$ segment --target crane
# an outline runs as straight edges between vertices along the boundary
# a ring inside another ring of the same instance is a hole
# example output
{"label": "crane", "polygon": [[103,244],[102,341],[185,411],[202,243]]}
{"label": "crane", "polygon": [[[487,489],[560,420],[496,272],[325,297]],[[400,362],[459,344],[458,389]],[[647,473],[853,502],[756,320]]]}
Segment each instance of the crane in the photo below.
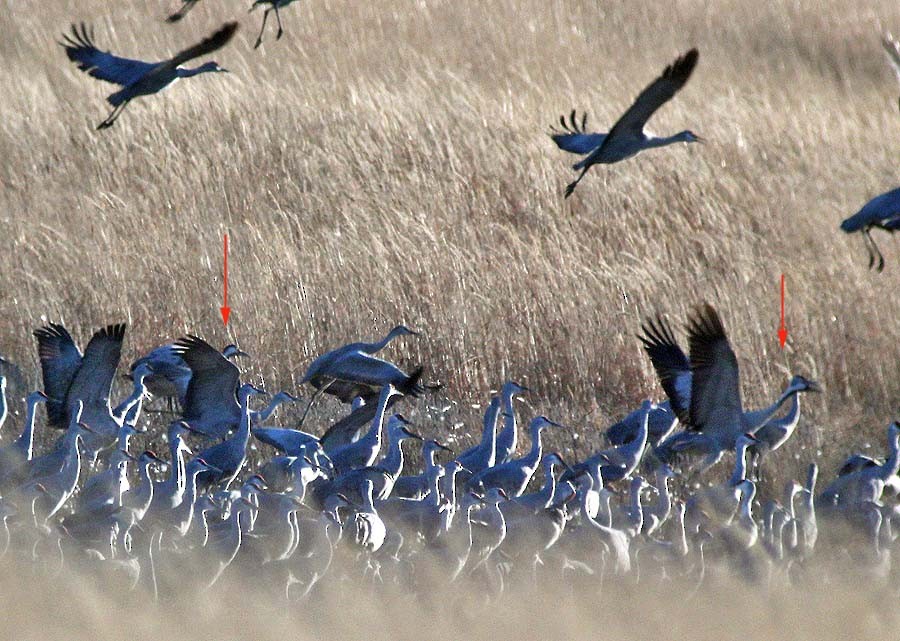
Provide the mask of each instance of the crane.
{"label": "crane", "polygon": [[869,269],[875,267],[878,272],[884,271],[884,258],[871,236],[871,229],[881,229],[891,234],[900,228],[900,186],[874,198],[868,202],[855,214],[844,220],[841,224],[841,230],[847,233],[861,232],[864,238],[869,257]]}
{"label": "crane", "polygon": [[[581,129],[577,127],[574,110],[571,115],[571,129],[554,133],[554,140],[563,150],[587,154],[583,159],[574,165],[573,169],[582,171],[566,188],[565,197],[569,198],[590,167],[596,164],[610,164],[625,160],[646,149],[661,147],[680,142],[688,143],[703,142],[703,139],[688,129],[667,137],[648,135],[644,130],[646,123],[659,108],[671,99],[688,81],[699,59],[698,49],[691,49],[664,69],[663,73],[642,91],[631,106],[618,120],[607,134],[588,134],[583,131],[586,124],[586,115],[582,120]],[[560,122],[566,128],[565,120],[561,117]],[[596,147],[589,147],[596,142]]]}
{"label": "crane", "polygon": [[96,128],[105,129],[111,127],[128,104],[135,98],[154,94],[164,89],[175,80],[210,72],[227,72],[213,60],[195,68],[185,68],[181,66],[192,59],[207,55],[219,49],[230,41],[239,26],[236,22],[229,22],[201,42],[180,52],[169,59],[154,63],[120,57],[98,49],[93,40],[93,29],[82,23],[79,27],[73,24],[70,34],[64,34],[60,43],[69,59],[75,63],[79,69],[100,80],[119,85],[121,89],[108,96],[107,101],[114,109]]}

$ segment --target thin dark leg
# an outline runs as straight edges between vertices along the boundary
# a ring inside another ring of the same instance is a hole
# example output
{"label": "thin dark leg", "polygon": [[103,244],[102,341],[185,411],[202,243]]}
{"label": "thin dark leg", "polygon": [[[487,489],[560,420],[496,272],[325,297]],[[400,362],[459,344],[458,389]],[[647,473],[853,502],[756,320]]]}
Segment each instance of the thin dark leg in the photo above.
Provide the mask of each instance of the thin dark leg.
{"label": "thin dark leg", "polygon": [[126,99],[126,101],[115,107],[112,112],[108,115],[106,119],[97,126],[97,130],[108,128],[112,126],[118,118],[121,113],[130,101]]}
{"label": "thin dark leg", "polygon": [[261,28],[256,42],[254,46],[254,49],[258,48],[262,42],[262,39],[267,20],[270,10],[271,12],[271,7],[265,10]]}
{"label": "thin dark leg", "polygon": [[280,39],[283,34],[282,22],[281,24],[279,9],[277,2],[274,6],[274,9],[278,27],[277,35],[276,36],[276,40]]}
{"label": "thin dark leg", "polygon": [[302,427],[305,420],[315,401],[334,383],[336,379],[331,379],[329,382],[317,390],[311,398],[304,412],[299,421],[298,428]]}
{"label": "thin dark leg", "polygon": [[876,271],[882,272],[884,267],[884,259],[874,240],[871,236],[869,228],[862,231],[867,242],[867,247],[869,251],[869,269],[876,265],[876,256],[877,258],[877,262]]}
{"label": "thin dark leg", "polygon": [[571,183],[566,187],[565,194],[565,198],[568,198],[574,191],[576,187],[581,180],[586,174],[590,166],[586,166],[576,180]]}

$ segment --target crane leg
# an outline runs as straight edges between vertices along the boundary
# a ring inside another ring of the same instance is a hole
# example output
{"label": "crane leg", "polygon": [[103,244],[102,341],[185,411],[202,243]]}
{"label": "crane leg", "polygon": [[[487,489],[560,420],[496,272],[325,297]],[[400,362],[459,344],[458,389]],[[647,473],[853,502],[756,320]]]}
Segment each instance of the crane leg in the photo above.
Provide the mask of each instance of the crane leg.
{"label": "crane leg", "polygon": [[[876,265],[876,271],[882,272],[884,267],[884,259],[874,240],[871,236],[869,229],[864,229],[863,233],[866,243],[867,249],[869,253],[869,269]],[[876,264],[876,257],[877,259],[877,267]]]}
{"label": "crane leg", "polygon": [[266,24],[269,13],[272,10],[269,8],[264,11],[262,25],[257,39],[254,45],[254,49],[258,48],[262,44],[262,39]]}
{"label": "crane leg", "polygon": [[127,100],[122,103],[114,108],[104,121],[100,123],[97,127],[98,130],[108,128],[112,126],[119,116],[124,109],[131,100]]}
{"label": "crane leg", "polygon": [[277,2],[274,6],[275,15],[278,27],[276,38],[276,40],[280,39],[283,34],[283,29],[282,24],[280,19],[280,15]]}
{"label": "crane leg", "polygon": [[574,191],[576,187],[581,180],[586,174],[589,168],[589,165],[583,169],[578,177],[571,183],[566,187],[565,194],[565,198],[568,198]]}
{"label": "crane leg", "polygon": [[336,379],[331,379],[328,383],[323,386],[316,391],[311,398],[304,412],[299,421],[298,429],[302,426],[308,414],[314,403],[330,386],[330,385],[334,383]]}

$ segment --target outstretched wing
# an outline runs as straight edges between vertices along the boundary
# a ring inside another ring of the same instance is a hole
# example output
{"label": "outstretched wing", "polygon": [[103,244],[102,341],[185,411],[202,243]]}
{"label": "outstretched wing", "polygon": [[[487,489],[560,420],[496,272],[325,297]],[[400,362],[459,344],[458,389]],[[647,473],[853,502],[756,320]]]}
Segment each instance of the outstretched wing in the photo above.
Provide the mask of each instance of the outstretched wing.
{"label": "outstretched wing", "polygon": [[192,374],[188,387],[184,408],[184,418],[189,421],[199,418],[210,408],[232,405],[236,404],[236,391],[239,384],[239,369],[214,348],[202,339],[195,336],[188,336],[178,340],[174,345],[174,350],[190,367]]}
{"label": "outstretched wing", "polygon": [[80,28],[73,24],[71,35],[63,34],[64,41],[59,43],[64,48],[69,59],[76,63],[79,69],[98,79],[123,86],[127,86],[135,83],[157,67],[157,63],[152,63],[120,57],[98,49],[93,41],[93,28],[81,23]]}
{"label": "outstretched wing", "polygon": [[569,121],[567,123],[564,115],[560,116],[561,130],[551,126],[551,138],[560,149],[574,154],[587,154],[601,145],[607,134],[602,133],[586,133],[587,111],[583,114],[580,124],[577,119],[577,112],[573,109],[569,116]]}
{"label": "outstretched wing", "polygon": [[623,114],[610,131],[607,140],[614,138],[617,133],[629,132],[636,135],[641,133],[646,123],[659,108],[673,97],[686,83],[690,77],[697,63],[699,55],[697,49],[692,49],[665,68],[661,75],[642,91],[630,108]]}
{"label": "outstretched wing", "polygon": [[94,334],[85,350],[82,363],[68,391],[66,402],[67,410],[70,414],[76,412],[78,402],[82,401],[85,407],[91,406],[96,407],[103,405],[109,407],[109,397],[114,377],[121,355],[121,349],[125,334],[126,324],[108,325]]}
{"label": "outstretched wing", "polygon": [[724,327],[715,309],[708,303],[695,312],[688,325],[691,370],[693,378],[691,391],[689,423],[686,428],[712,435],[720,431],[730,432],[735,422],[742,419],[742,407],[739,384],[739,369],[737,360],[728,340]]}
{"label": "outstretched wing", "polygon": [[54,426],[65,427],[67,423],[66,410],[66,399],[68,391],[82,363],[82,355],[68,331],[61,325],[52,323],[33,332],[38,341],[38,353],[42,371],[44,391],[48,396],[47,409],[49,423]]}
{"label": "outstretched wing", "polygon": [[682,423],[687,424],[689,420],[691,398],[692,376],[689,360],[676,341],[670,326],[660,315],[654,319],[650,319],[642,325],[643,335],[639,337],[657,373],[663,388],[670,400],[671,408]]}
{"label": "outstretched wing", "polygon": [[219,49],[229,42],[238,28],[238,22],[230,22],[225,24],[210,36],[206,38],[199,43],[180,52],[160,66],[162,68],[174,68],[191,60],[208,54]]}

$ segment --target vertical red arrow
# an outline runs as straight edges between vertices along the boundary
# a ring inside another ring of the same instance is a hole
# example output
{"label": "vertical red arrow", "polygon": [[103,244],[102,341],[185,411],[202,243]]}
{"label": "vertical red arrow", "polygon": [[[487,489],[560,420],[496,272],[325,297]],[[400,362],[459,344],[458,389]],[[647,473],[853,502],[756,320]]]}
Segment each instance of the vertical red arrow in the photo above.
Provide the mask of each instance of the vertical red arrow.
{"label": "vertical red arrow", "polygon": [[224,256],[223,279],[224,288],[223,305],[220,309],[223,321],[223,323],[227,326],[230,315],[231,309],[228,305],[228,235],[224,234]]}
{"label": "vertical red arrow", "polygon": [[784,349],[788,334],[785,322],[785,277],[783,273],[781,276],[780,291],[780,324],[778,332],[779,343],[782,349]]}

